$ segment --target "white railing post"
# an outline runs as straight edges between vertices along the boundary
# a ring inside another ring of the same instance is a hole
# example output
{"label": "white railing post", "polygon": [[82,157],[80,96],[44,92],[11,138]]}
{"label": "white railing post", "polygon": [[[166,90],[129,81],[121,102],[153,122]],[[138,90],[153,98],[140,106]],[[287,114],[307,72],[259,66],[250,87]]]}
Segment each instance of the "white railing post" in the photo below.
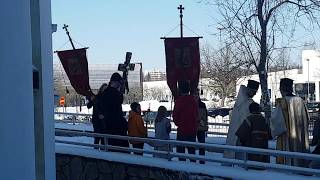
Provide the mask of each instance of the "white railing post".
{"label": "white railing post", "polygon": [[167,151],[168,149],[167,154],[168,161],[172,161],[171,154],[171,149],[173,149],[171,144],[167,144],[168,146],[168,147]]}
{"label": "white railing post", "polygon": [[104,151],[108,151],[107,144],[108,146],[108,139],[105,135],[103,138],[104,138]]}
{"label": "white railing post", "polygon": [[244,152],[244,169],[247,170],[248,170],[248,164],[247,166],[248,157],[248,153],[246,152]]}
{"label": "white railing post", "polygon": [[72,121],[74,126],[75,124],[75,122],[76,116],[72,116]]}

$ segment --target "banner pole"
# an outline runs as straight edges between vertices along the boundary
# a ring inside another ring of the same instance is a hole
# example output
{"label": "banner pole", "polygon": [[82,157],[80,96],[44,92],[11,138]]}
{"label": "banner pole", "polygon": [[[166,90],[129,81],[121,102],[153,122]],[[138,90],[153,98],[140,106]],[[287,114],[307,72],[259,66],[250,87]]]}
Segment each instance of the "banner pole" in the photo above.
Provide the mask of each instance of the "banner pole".
{"label": "banner pole", "polygon": [[75,47],[72,40],[70,36],[70,34],[67,28],[68,28],[68,25],[64,24],[63,29],[65,29],[67,35],[72,46],[73,50],[75,50]]}
{"label": "banner pole", "polygon": [[182,40],[183,37],[183,13],[184,7],[181,5],[179,5],[178,10],[180,10],[180,36]]}

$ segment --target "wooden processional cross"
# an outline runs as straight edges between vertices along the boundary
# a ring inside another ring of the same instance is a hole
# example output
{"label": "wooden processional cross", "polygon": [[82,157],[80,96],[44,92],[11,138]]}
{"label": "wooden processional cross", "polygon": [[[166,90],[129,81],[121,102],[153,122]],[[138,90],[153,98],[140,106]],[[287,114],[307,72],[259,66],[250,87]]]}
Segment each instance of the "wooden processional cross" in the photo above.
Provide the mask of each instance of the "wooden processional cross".
{"label": "wooden processional cross", "polygon": [[126,56],[125,60],[123,64],[119,64],[118,67],[118,71],[122,71],[123,73],[122,77],[123,79],[123,85],[121,89],[121,92],[124,94],[126,90],[128,94],[129,90],[128,81],[128,72],[130,71],[134,71],[135,65],[136,64],[131,64],[130,62],[131,60],[132,52],[126,52]]}
{"label": "wooden processional cross", "polygon": [[180,4],[178,8],[177,8],[180,12],[180,37],[183,38],[183,13],[184,7],[181,5]]}

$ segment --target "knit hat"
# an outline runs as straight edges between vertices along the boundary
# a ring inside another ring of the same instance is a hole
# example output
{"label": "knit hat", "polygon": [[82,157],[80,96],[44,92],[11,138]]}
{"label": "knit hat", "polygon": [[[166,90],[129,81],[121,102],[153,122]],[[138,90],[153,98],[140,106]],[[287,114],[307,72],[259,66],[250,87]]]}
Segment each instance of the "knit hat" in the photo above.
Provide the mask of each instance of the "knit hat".
{"label": "knit hat", "polygon": [[281,79],[280,80],[280,87],[292,87],[293,85],[293,80],[288,78],[283,78]]}
{"label": "knit hat", "polygon": [[247,87],[252,89],[257,90],[259,89],[259,82],[252,80],[248,80],[248,82]]}
{"label": "knit hat", "polygon": [[119,73],[115,72],[116,73],[113,73],[110,79],[110,83],[112,81],[121,81],[122,79],[121,75]]}
{"label": "knit hat", "polygon": [[131,110],[136,112],[137,107],[141,106],[140,105],[139,103],[135,102],[133,102],[130,106]]}
{"label": "knit hat", "polygon": [[288,78],[283,78],[281,79],[280,80],[280,89],[290,92],[293,92],[293,80]]}
{"label": "knit hat", "polygon": [[261,112],[261,108],[259,104],[255,102],[254,102],[249,105],[249,109],[250,113],[260,113]]}

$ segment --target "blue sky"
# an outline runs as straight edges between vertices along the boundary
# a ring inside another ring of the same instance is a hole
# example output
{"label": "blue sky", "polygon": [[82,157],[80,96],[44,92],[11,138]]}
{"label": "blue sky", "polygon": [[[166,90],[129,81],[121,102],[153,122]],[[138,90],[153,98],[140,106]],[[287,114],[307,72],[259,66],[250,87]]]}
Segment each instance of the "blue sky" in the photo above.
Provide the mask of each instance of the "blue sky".
{"label": "blue sky", "polygon": [[[133,51],[132,62],[142,62],[144,70],[160,69],[165,71],[165,59],[164,44],[160,37],[179,36],[179,28],[167,35],[171,30],[179,24],[179,13],[177,8],[181,3],[185,7],[184,16],[184,24],[193,30],[184,29],[185,36],[198,36],[191,31],[193,31],[204,38],[200,40],[200,44],[210,43],[215,48],[219,44],[218,37],[211,34],[217,33],[217,26],[219,15],[214,6],[208,6],[202,3],[196,3],[200,0],[92,0],[88,1],[70,0],[65,1],[59,0],[54,0],[52,3],[52,22],[59,25],[57,32],[53,34],[53,50],[61,50],[71,48],[70,44],[64,30],[62,28],[64,23],[69,25],[69,30],[77,48],[84,47],[89,47],[88,52],[88,63],[117,64],[124,61],[126,51]],[[319,30],[312,33],[308,33],[298,28],[296,38],[297,41],[291,42],[293,46],[303,44],[311,39],[317,39],[316,42],[319,42]],[[290,59],[295,62],[300,62],[302,48],[297,48],[290,51]],[[59,59],[54,54],[54,60]]]}
{"label": "blue sky", "polygon": [[[59,25],[57,32],[53,34],[53,50],[61,50],[71,48],[70,43],[65,43],[69,40],[62,28],[63,24],[68,24],[70,33],[75,42],[75,46],[79,48],[84,46],[88,46],[88,63],[94,63],[117,64],[124,61],[126,51],[133,51],[132,62],[142,62],[144,70],[159,69],[165,69],[165,59],[164,46],[163,41],[159,38],[164,36],[179,24],[179,14],[177,8],[179,4],[183,4],[185,8],[184,15],[184,24],[200,35],[204,37],[201,41],[202,43],[207,42],[214,44],[216,36],[210,35],[216,31],[215,27],[211,25],[217,22],[210,16],[215,15],[214,8],[200,4],[195,0],[187,0],[183,1],[173,0],[125,0],[110,0],[106,1],[100,0],[81,1],[71,0],[66,1],[56,0],[52,2],[52,22]],[[198,36],[192,32],[185,28],[185,36]],[[179,27],[176,30],[166,36],[179,36]],[[58,60],[55,54],[53,59]]]}

